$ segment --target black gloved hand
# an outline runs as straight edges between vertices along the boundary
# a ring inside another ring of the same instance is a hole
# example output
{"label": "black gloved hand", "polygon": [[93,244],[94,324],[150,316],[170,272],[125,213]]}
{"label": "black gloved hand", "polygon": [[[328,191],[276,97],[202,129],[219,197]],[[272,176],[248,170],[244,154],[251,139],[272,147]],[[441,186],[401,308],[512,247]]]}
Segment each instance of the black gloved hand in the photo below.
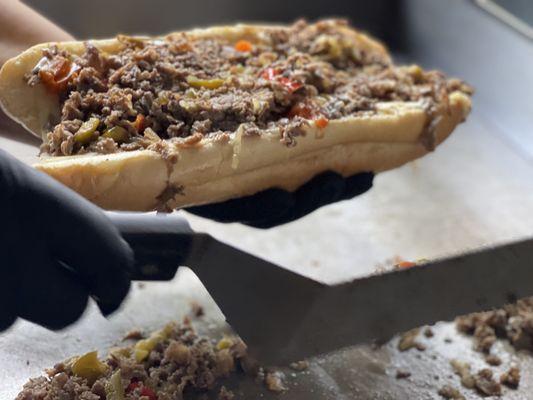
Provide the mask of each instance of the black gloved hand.
{"label": "black gloved hand", "polygon": [[133,262],[132,251],[104,214],[95,206],[80,196],[44,174],[32,169],[0,150],[0,330],[7,328],[18,316],[52,329],[60,329],[77,320],[86,307],[88,296],[93,296],[102,312],[106,315],[116,310],[128,292],[130,284],[129,271]]}
{"label": "black gloved hand", "polygon": [[347,178],[333,172],[326,172],[315,177],[294,192],[290,192],[280,189],[269,189],[254,195],[213,204],[186,208],[187,211],[196,215],[221,222],[239,222],[257,228],[269,228],[296,220],[313,211],[325,205],[339,201],[350,199],[367,191],[372,187],[374,174],[370,172],[357,174]]}

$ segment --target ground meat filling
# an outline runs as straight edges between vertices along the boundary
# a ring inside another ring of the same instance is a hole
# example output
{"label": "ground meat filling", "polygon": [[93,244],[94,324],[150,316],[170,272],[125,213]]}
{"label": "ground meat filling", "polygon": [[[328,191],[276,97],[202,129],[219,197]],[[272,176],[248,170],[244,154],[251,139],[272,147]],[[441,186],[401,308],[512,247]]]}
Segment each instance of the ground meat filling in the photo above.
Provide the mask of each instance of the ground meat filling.
{"label": "ground meat filling", "polygon": [[180,400],[201,398],[223,400],[231,400],[235,398],[234,393],[223,385],[231,383],[227,379],[230,375],[247,374],[260,384],[264,384],[269,391],[280,392],[286,390],[283,373],[276,371],[266,371],[253,359],[247,355],[246,345],[236,336],[224,336],[217,342],[198,335],[187,318],[182,325],[172,323],[146,337],[139,331],[128,334],[126,339],[137,340],[133,345],[112,348],[106,358],[100,360],[95,351],[56,364],[53,368],[46,370],[47,376],[30,379],[25,385],[15,400]]}
{"label": "ground meat filling", "polygon": [[42,150],[54,156],[81,154],[88,152],[109,153],[149,148],[163,139],[181,145],[190,147],[190,137],[201,138],[208,136],[224,138],[241,130],[243,134],[257,135],[266,130],[279,132],[280,140],[288,146],[296,145],[295,138],[304,132],[303,128],[314,121],[322,127],[330,120],[360,113],[373,113],[377,102],[398,101],[425,101],[429,111],[434,104],[446,103],[448,94],[455,90],[470,91],[461,81],[447,79],[438,72],[425,72],[417,67],[395,67],[383,54],[362,51],[352,47],[342,30],[346,22],[335,20],[310,24],[300,21],[290,27],[266,31],[259,41],[250,42],[243,40],[233,43],[221,38],[194,38],[184,33],[149,41],[119,36],[123,49],[116,55],[107,54],[87,42],[84,54],[77,56],[52,46],[43,51],[43,57],[26,79],[29,85],[42,85],[58,95],[62,106],[60,121],[51,121],[51,128]]}

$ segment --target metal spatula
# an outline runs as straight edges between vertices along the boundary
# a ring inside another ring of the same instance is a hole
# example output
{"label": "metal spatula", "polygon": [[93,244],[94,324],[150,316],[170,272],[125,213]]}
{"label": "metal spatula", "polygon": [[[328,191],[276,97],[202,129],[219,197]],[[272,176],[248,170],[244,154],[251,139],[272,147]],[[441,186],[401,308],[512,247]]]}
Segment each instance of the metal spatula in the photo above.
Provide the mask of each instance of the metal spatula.
{"label": "metal spatula", "polygon": [[415,327],[443,320],[449,320],[459,315],[499,306],[533,294],[533,239],[478,251],[435,261],[407,269],[393,271],[331,285],[313,280],[223,243],[204,233],[195,233],[183,217],[175,213],[163,216],[144,214],[110,214],[114,223],[135,252],[136,262],[133,280],[164,280],[173,278],[179,265],[188,266],[196,273],[224,314],[227,321],[248,345],[250,353],[265,365],[278,365],[363,342],[389,338],[395,334]]}

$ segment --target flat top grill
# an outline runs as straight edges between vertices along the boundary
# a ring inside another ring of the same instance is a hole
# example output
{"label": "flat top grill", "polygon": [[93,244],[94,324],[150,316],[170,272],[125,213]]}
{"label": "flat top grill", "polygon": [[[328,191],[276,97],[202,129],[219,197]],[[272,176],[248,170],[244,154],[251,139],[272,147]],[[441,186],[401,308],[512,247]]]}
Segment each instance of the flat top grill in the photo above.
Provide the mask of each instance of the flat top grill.
{"label": "flat top grill", "polygon": [[[523,88],[533,87],[533,47],[527,39],[466,1],[447,3],[436,1],[414,0],[405,2],[410,47],[404,50],[401,58],[418,61],[425,66],[437,67],[466,79],[476,87],[473,114],[437,152],[397,170],[377,175],[374,190],[355,200],[327,207],[296,223],[267,231],[259,231],[237,225],[220,225],[189,216],[193,227],[210,233],[260,256],[285,265],[297,266],[302,272],[322,280],[355,277],[375,272],[394,256],[410,259],[430,258],[463,249],[527,236],[533,233],[533,115],[527,110],[533,102],[533,93]],[[40,375],[42,370],[65,358],[95,349],[102,352],[118,342],[129,329],[137,327],[147,331],[161,327],[170,320],[180,320],[190,309],[192,299],[206,308],[206,319],[197,323],[200,331],[215,336],[227,329],[217,308],[191,272],[183,269],[172,283],[149,283],[143,288],[135,287],[121,312],[107,321],[92,306],[80,322],[63,332],[53,333],[21,321],[10,331],[0,335],[0,398],[13,399],[28,378]],[[287,373],[291,400],[373,398],[385,400],[403,398],[439,398],[436,391],[445,384],[460,385],[449,364],[451,357],[471,362],[475,371],[487,366],[479,354],[473,352],[471,340],[457,334],[452,324],[443,323],[434,328],[435,338],[420,340],[427,344],[427,351],[410,350],[400,354],[396,348],[396,339],[377,350],[362,345],[313,360],[307,373]],[[521,366],[522,376],[519,391],[504,391],[505,399],[533,399],[533,357],[517,355],[502,342],[494,347],[504,362],[501,367],[491,367],[498,376],[514,360]],[[8,133],[16,127],[1,127],[0,145],[29,162],[36,155],[35,142],[21,143]],[[242,398],[257,398],[260,391],[265,399],[278,398],[247,379],[240,378],[229,385]],[[394,377],[398,368],[411,372],[409,379],[398,380]],[[469,398],[479,398],[472,391],[460,390]]]}

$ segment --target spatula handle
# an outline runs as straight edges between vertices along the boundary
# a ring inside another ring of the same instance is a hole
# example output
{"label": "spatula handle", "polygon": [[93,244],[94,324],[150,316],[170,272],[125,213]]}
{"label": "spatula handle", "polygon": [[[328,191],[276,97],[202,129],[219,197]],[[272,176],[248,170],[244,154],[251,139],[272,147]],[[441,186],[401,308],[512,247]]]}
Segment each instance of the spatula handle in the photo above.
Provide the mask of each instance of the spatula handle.
{"label": "spatula handle", "polygon": [[107,215],[134,252],[135,261],[134,270],[131,277],[132,280],[169,280],[173,278],[178,268],[187,258],[191,250],[194,232],[185,218],[176,212],[170,214],[138,213],[108,212]]}

